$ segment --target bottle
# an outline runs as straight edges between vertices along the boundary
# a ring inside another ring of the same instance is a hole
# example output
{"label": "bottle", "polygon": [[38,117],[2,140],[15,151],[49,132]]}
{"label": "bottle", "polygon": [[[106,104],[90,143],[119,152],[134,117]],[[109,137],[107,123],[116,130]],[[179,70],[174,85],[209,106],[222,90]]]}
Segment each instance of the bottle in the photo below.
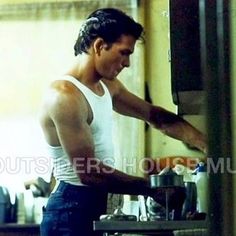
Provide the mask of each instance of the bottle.
{"label": "bottle", "polygon": [[208,187],[208,178],[207,174],[206,165],[202,162],[201,161],[198,165],[197,170],[195,181],[197,189],[197,211],[200,213],[205,212],[203,213],[207,213],[208,209],[208,199],[207,195]]}
{"label": "bottle", "polygon": [[24,196],[24,192],[20,192],[16,194],[17,198],[17,222],[18,224],[22,224],[26,223],[25,218],[25,211]]}

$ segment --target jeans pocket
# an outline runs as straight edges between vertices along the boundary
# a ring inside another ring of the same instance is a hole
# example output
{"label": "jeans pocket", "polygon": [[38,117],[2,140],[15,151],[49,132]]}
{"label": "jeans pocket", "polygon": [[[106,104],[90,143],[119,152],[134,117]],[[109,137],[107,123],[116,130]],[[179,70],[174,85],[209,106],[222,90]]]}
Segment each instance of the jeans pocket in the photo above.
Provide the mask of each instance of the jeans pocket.
{"label": "jeans pocket", "polygon": [[90,211],[85,207],[77,203],[74,203],[68,207],[68,214],[69,226],[72,231],[73,231],[74,235],[92,236],[93,234],[93,217]]}
{"label": "jeans pocket", "polygon": [[43,218],[42,222],[40,226],[40,232],[42,236],[71,236],[71,230],[69,224],[68,216],[68,212],[65,210],[48,210],[44,208],[43,211]]}
{"label": "jeans pocket", "polygon": [[57,213],[56,215],[54,211],[47,211],[45,207],[43,207],[43,216],[42,221],[40,225],[40,235],[43,236],[47,236],[52,235],[52,236],[56,235],[57,224],[57,220],[55,220]]}

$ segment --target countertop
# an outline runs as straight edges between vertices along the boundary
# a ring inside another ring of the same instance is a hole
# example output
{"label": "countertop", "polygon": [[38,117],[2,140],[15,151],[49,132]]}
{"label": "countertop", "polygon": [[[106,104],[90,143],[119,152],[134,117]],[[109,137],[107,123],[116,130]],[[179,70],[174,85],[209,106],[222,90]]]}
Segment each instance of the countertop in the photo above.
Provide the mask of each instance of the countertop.
{"label": "countertop", "polygon": [[0,236],[39,236],[40,234],[39,224],[30,224],[26,223],[24,224],[10,223],[6,223],[4,224],[0,224]]}
{"label": "countertop", "polygon": [[18,228],[23,229],[37,229],[39,228],[39,224],[31,223],[17,224],[19,223],[3,223],[5,224],[0,224],[0,229],[13,229],[15,228],[20,229]]}
{"label": "countertop", "polygon": [[188,221],[148,221],[144,222],[136,221],[94,221],[93,227],[94,226],[94,231],[100,231],[110,233],[115,232],[136,233],[147,233],[160,232],[177,230],[190,229],[206,229],[207,227],[207,221],[191,220]]}

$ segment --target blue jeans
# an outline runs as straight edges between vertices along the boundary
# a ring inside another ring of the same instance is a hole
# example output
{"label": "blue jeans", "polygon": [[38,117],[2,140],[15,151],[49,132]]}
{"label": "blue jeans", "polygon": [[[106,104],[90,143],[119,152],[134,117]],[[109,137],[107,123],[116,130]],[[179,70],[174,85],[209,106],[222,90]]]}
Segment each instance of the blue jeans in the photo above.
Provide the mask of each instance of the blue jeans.
{"label": "blue jeans", "polygon": [[99,236],[103,234],[93,232],[93,221],[98,220],[100,215],[106,213],[107,196],[107,192],[99,189],[87,186],[77,186],[69,184],[61,181],[55,192],[51,194],[48,201],[47,206],[43,208],[43,218],[40,226],[40,230],[41,236]]}

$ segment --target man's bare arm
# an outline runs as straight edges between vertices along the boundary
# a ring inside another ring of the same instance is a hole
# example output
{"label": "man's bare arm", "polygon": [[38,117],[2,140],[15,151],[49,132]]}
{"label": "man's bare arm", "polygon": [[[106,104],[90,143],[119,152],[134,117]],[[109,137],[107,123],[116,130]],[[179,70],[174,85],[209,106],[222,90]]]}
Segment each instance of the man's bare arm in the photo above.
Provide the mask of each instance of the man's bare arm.
{"label": "man's bare arm", "polygon": [[150,113],[149,122],[156,128],[160,130],[167,135],[176,139],[181,140],[186,143],[190,145],[195,147],[205,153],[206,153],[206,137],[198,130],[189,123],[179,116],[160,107],[154,106],[151,107]]}
{"label": "man's bare arm", "polygon": [[105,82],[109,88],[113,96],[113,102],[114,110],[121,114],[141,119],[145,121],[165,134],[171,137],[182,141],[189,145],[197,148],[205,153],[207,148],[206,141],[206,137],[198,130],[189,123],[179,116],[160,107],[151,104],[131,93],[122,85],[120,81],[116,80],[112,81]]}

